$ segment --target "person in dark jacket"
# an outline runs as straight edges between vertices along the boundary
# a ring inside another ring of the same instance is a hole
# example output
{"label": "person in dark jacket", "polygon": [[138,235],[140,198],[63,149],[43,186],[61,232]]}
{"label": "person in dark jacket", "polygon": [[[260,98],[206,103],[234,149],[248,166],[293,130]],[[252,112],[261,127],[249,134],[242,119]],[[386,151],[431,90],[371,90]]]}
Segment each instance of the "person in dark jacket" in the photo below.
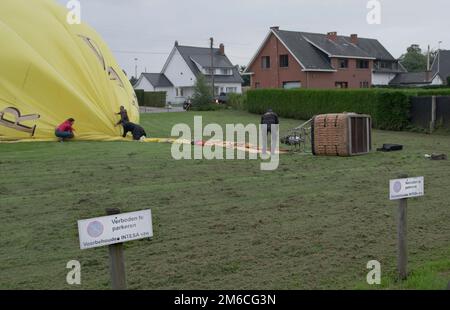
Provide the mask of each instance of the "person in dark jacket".
{"label": "person in dark jacket", "polygon": [[142,139],[145,139],[147,135],[144,129],[140,126],[131,122],[127,122],[123,124],[124,131],[123,135],[124,139],[130,131],[131,132],[134,140],[138,141]]}
{"label": "person in dark jacket", "polygon": [[[267,109],[269,110],[262,116],[261,120],[261,124],[263,125],[267,125],[267,135],[271,137],[271,153],[273,154],[275,153],[276,143],[274,142],[276,138],[277,134],[276,130],[272,132],[272,126],[277,125],[279,125],[279,118],[277,114],[271,109]],[[262,141],[262,153],[266,155],[268,142],[267,140],[267,136],[265,136]]]}
{"label": "person in dark jacket", "polygon": [[263,125],[267,125],[267,132],[270,133],[272,132],[271,127],[273,125],[279,125],[279,118],[277,114],[271,109],[267,109],[269,110],[262,116],[261,120],[261,124]]}
{"label": "person in dark jacket", "polygon": [[126,123],[130,122],[127,111],[123,105],[122,107],[121,105],[120,110],[116,115],[120,115],[120,117],[121,117],[119,121],[116,125],[117,126],[122,125]]}

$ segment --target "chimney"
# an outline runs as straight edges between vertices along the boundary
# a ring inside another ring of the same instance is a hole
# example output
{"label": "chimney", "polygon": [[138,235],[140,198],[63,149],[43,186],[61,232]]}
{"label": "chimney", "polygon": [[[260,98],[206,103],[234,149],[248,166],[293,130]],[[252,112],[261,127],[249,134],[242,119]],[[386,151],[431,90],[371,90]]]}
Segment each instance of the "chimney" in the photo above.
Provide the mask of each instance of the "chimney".
{"label": "chimney", "polygon": [[275,30],[279,30],[279,26],[274,26],[270,27],[270,29]]}
{"label": "chimney", "polygon": [[220,44],[219,49],[220,55],[225,55],[225,48],[224,44]]}
{"label": "chimney", "polygon": [[180,46],[179,45],[178,41],[175,41],[175,45],[174,43],[175,47],[176,47]]}
{"label": "chimney", "polygon": [[351,43],[357,45],[358,43],[358,35],[356,34],[351,34]]}
{"label": "chimney", "polygon": [[328,33],[327,34],[327,39],[331,40],[332,41],[337,41],[337,32],[330,32]]}

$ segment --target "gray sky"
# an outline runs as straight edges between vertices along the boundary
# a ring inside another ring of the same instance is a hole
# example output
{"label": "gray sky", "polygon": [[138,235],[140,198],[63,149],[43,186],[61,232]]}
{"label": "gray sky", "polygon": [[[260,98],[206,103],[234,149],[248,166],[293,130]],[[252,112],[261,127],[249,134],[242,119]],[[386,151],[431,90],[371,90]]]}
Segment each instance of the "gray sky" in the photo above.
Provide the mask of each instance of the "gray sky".
{"label": "gray sky", "polygon": [[[214,37],[217,44],[224,43],[227,54],[234,64],[246,65],[254,54],[267,34],[270,26],[276,25],[285,30],[292,30],[325,33],[333,30],[345,35],[356,33],[362,37],[376,38],[397,58],[413,43],[420,44],[424,50],[428,44],[437,49],[439,41],[443,41],[441,48],[450,50],[450,20],[447,15],[450,10],[450,0],[379,0],[382,6],[381,25],[369,25],[366,19],[369,9],[366,8],[368,0],[186,0],[81,0],[82,8],[82,20],[88,23],[100,33],[113,51],[119,63],[129,75],[134,75],[134,59],[138,57],[138,72],[159,72],[177,39],[181,45],[208,46],[210,36]],[[69,0],[56,0],[65,5]]]}

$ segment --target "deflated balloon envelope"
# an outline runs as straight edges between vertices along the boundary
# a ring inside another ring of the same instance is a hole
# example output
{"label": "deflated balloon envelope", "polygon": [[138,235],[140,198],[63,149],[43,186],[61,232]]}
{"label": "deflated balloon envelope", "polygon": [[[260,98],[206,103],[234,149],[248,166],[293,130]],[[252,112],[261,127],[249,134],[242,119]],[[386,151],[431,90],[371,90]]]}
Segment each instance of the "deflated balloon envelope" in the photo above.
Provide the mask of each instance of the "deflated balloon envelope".
{"label": "deflated balloon envelope", "polygon": [[53,0],[0,0],[0,141],[11,140],[54,140],[55,127],[68,118],[75,118],[76,138],[82,140],[113,140],[120,136],[121,128],[113,126],[119,119],[117,113],[122,105],[127,109],[131,122],[139,123],[139,109],[135,93],[126,76],[115,60],[109,49],[97,33],[84,23],[70,25],[67,21],[68,10]]}

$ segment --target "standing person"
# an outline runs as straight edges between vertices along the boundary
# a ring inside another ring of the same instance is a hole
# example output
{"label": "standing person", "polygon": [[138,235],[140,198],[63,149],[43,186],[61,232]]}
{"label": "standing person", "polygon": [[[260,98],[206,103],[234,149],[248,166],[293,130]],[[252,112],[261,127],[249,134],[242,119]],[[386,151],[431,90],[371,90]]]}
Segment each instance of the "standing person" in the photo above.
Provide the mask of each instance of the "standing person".
{"label": "standing person", "polygon": [[125,106],[120,106],[120,111],[115,115],[120,115],[121,118],[120,118],[119,122],[115,125],[116,127],[120,125],[124,125],[126,123],[130,122],[129,117],[127,111],[124,107]]}
{"label": "standing person", "polygon": [[262,150],[263,154],[266,154],[267,150],[267,137],[270,133],[271,137],[271,149],[272,155],[275,151],[275,149],[277,144],[276,140],[278,136],[278,132],[272,132],[273,127],[271,126],[277,125],[278,127],[279,123],[279,118],[277,114],[271,109],[269,108],[266,113],[262,116],[261,120],[261,124],[263,125],[267,125],[267,135],[263,136],[262,146]]}
{"label": "standing person", "polygon": [[272,125],[279,125],[279,118],[277,114],[271,109],[268,109],[266,113],[262,116],[261,120],[261,124],[263,125],[267,125],[267,132],[270,133],[272,132]]}
{"label": "standing person", "polygon": [[73,118],[69,118],[55,129],[55,136],[58,137],[60,142],[66,141],[74,138],[74,133],[72,133],[76,130],[72,127],[75,121]]}
{"label": "standing person", "polygon": [[125,123],[123,125],[124,130],[123,137],[124,138],[127,136],[128,132],[131,132],[133,137],[133,140],[138,141],[146,138],[147,135],[144,129],[140,126],[136,124],[129,122]]}

